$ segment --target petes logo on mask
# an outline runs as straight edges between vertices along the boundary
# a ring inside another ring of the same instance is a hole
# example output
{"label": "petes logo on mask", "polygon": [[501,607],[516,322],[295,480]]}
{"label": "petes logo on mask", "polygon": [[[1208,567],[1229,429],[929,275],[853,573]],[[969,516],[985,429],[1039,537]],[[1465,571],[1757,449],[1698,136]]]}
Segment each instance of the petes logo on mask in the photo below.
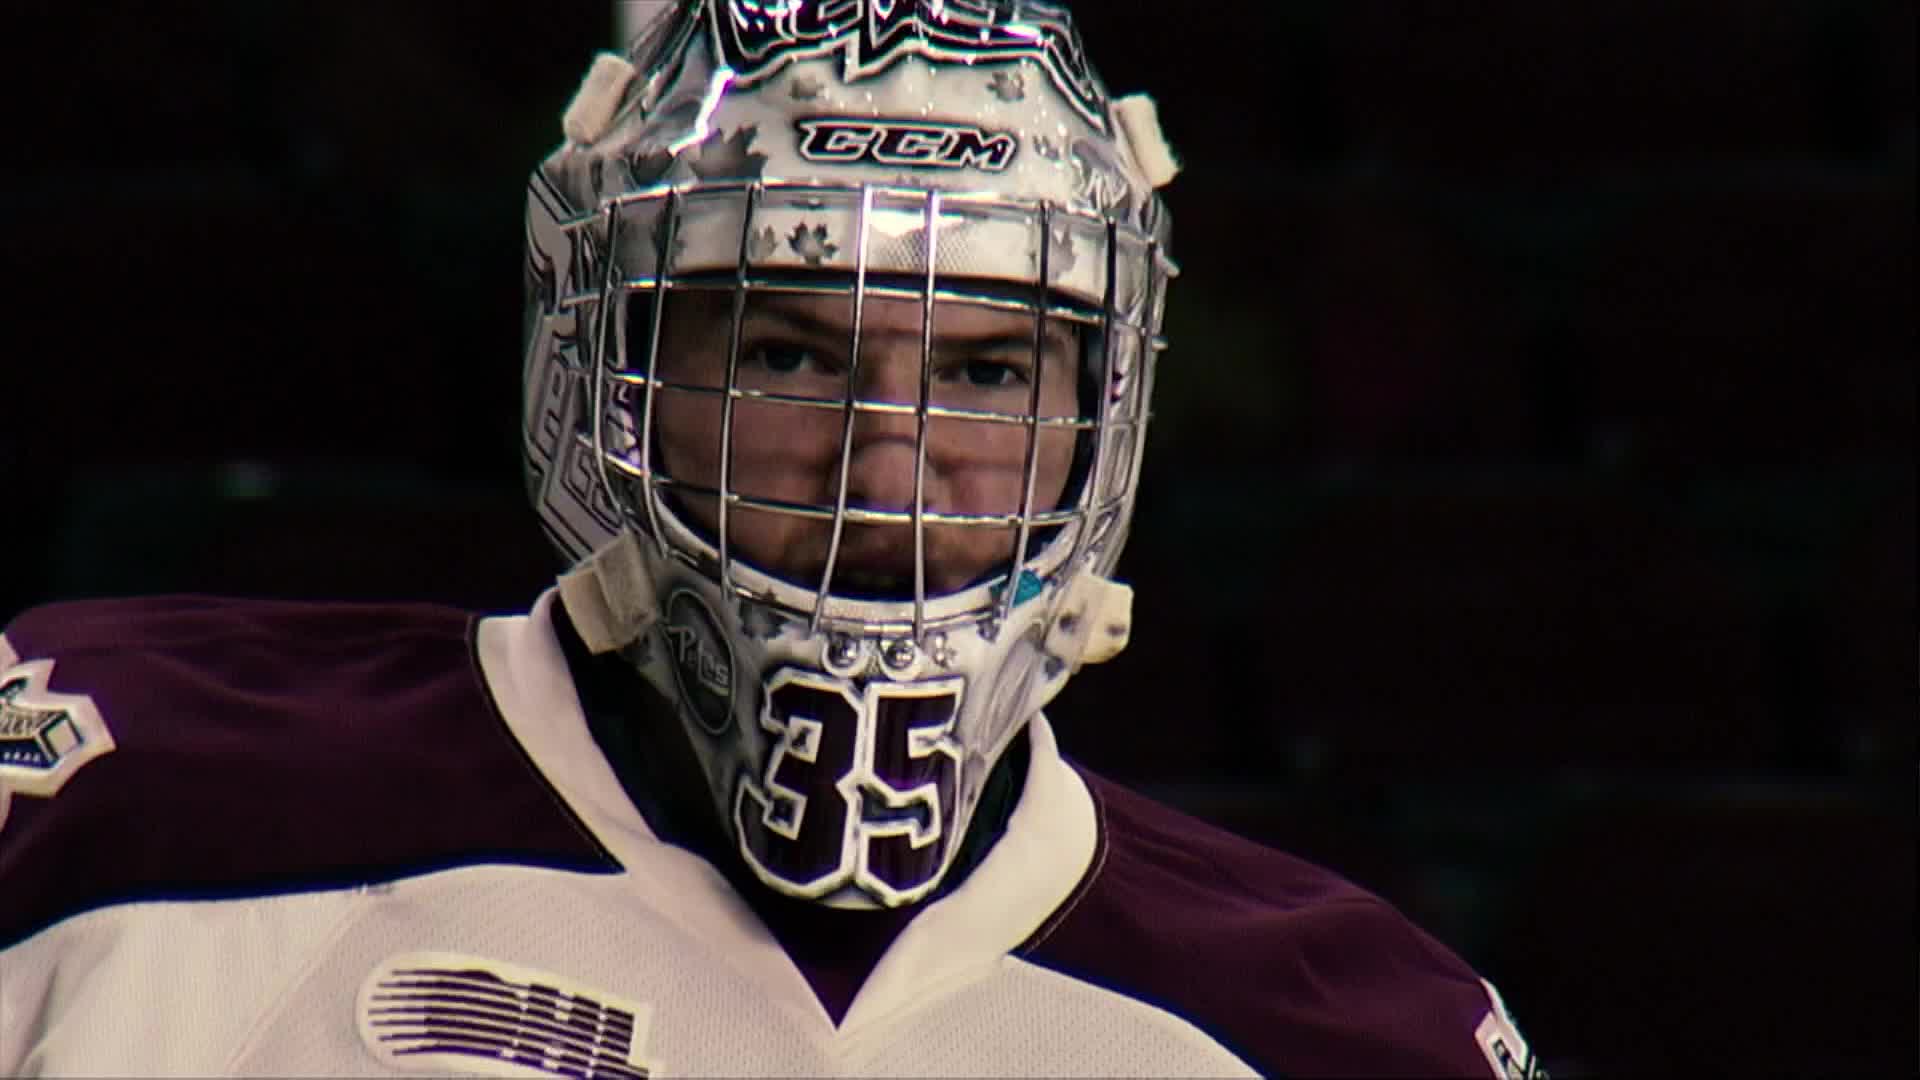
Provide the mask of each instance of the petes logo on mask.
{"label": "petes logo on mask", "polygon": [[84,695],[56,693],[48,688],[54,661],[38,660],[20,663],[2,638],[0,643],[0,704],[0,828],[4,828],[13,793],[51,798],[85,763],[114,749],[114,742],[92,700]]}
{"label": "petes logo on mask", "polygon": [[724,733],[732,723],[733,655],[729,641],[714,613],[694,591],[685,588],[674,593],[664,606],[664,634],[682,696],[703,730],[716,736]]}
{"label": "petes logo on mask", "polygon": [[1087,61],[1082,43],[1062,5],[1044,0],[715,0],[707,5],[722,64],[734,72],[735,85],[747,87],[778,73],[791,61],[840,53],[844,59],[843,76],[849,83],[878,74],[903,57],[916,55],[938,60],[974,63],[1027,59],[1036,62],[1086,121],[1106,134],[1106,95]]}

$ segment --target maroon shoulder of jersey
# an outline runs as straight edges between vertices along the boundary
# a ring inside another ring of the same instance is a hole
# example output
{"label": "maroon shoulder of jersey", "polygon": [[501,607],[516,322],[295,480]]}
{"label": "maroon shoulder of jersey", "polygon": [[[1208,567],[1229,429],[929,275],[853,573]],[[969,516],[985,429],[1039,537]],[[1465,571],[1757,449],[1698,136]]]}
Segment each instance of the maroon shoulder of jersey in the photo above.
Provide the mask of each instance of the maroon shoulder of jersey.
{"label": "maroon shoulder of jersey", "polygon": [[1100,839],[1094,863],[1072,899],[1019,950],[1024,959],[1169,1010],[1209,1033],[1263,1074],[1320,1076],[1493,1075],[1474,1033],[1490,1009],[1490,999],[1474,971],[1383,900],[1325,870],[1212,827],[1082,770],[1099,812]]}
{"label": "maroon shoulder of jersey", "polygon": [[471,614],[443,607],[162,597],[55,604],[26,611],[5,627],[4,642],[17,658],[0,685],[0,948],[67,916],[109,904],[144,900],[221,898],[350,886],[477,862],[508,862],[592,872],[613,871],[615,862],[552,790],[505,727],[477,669]]}

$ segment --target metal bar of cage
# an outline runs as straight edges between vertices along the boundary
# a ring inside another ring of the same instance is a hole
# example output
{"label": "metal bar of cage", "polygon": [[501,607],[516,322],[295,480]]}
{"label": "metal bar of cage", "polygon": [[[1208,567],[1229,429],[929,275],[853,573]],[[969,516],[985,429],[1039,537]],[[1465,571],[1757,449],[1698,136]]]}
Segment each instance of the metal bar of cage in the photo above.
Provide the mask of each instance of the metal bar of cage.
{"label": "metal bar of cage", "polygon": [[[739,400],[819,409],[844,410],[847,404],[840,399],[819,398],[750,388],[736,387],[732,396]],[[1027,426],[1030,418],[1021,414],[929,404],[927,412],[930,418]],[[886,415],[914,415],[918,409],[912,404],[859,399],[854,402],[855,411],[865,414]],[[686,394],[717,397],[728,393],[724,388],[704,384],[679,382],[668,379],[655,379],[658,388]],[[1077,416],[1040,417],[1036,425],[1042,428],[1083,431],[1094,429],[1095,420]],[[644,387],[649,381],[647,375],[616,372],[606,377],[612,382]]]}
{"label": "metal bar of cage", "polygon": [[857,412],[855,405],[860,363],[860,342],[863,324],[869,251],[869,224],[874,198],[874,187],[862,184],[856,222],[857,240],[852,322],[847,367],[847,383],[836,496],[836,505],[827,554],[817,592],[815,608],[810,624],[810,632],[818,634],[824,616],[844,529],[853,438]]}
{"label": "metal bar of cage", "polygon": [[1008,619],[1018,596],[1031,536],[1031,523],[1037,479],[1041,392],[1045,371],[1045,333],[1047,325],[1051,250],[1051,209],[1048,203],[1042,203],[1039,220],[1038,274],[1035,285],[1034,371],[1026,419],[1027,437],[1020,518],[1014,556],[1007,581],[999,601],[998,619],[1003,622]]}
{"label": "metal bar of cage", "polygon": [[591,411],[588,421],[595,472],[609,500],[614,499],[605,443],[605,420],[608,414],[607,389],[610,384],[600,376],[608,365],[606,354],[613,331],[611,310],[615,279],[619,274],[617,251],[623,216],[617,206],[610,203],[605,206],[607,245],[599,303],[593,311],[585,339],[592,343],[588,360],[591,369],[584,374],[588,382],[587,406]]}
{"label": "metal bar of cage", "polygon": [[[845,296],[845,285],[833,282],[831,273],[762,271],[740,280],[729,274],[717,281],[688,276],[678,277],[669,284],[677,291],[721,291],[744,287],[748,292],[825,296]],[[991,282],[970,284],[963,282],[940,285],[936,292],[937,301],[960,301],[1001,311],[1028,312],[1036,302],[1029,296],[1010,296]],[[1048,318],[1088,325],[1100,325],[1103,317],[1087,308],[1049,296],[1046,308]],[[907,286],[872,280],[870,274],[867,295],[886,299],[919,300],[923,297],[923,285]],[[581,292],[560,298],[555,306],[560,310],[593,304],[599,298],[596,292]],[[633,292],[651,290],[661,283],[655,276],[634,276],[618,286]]]}
{"label": "metal bar of cage", "polygon": [[1105,273],[1102,308],[1103,314],[1101,376],[1097,383],[1098,402],[1093,453],[1088,472],[1085,497],[1080,501],[1081,523],[1068,567],[1076,567],[1086,555],[1101,516],[1106,510],[1101,497],[1105,458],[1105,442],[1111,419],[1110,391],[1116,356],[1115,319],[1117,300],[1118,232],[1116,223],[1109,221],[1106,226]]}
{"label": "metal bar of cage", "polygon": [[922,313],[922,331],[919,388],[916,411],[916,433],[913,484],[914,584],[914,642],[918,645],[924,634],[924,618],[926,595],[924,507],[924,489],[928,434],[928,407],[930,402],[937,265],[938,221],[941,193],[931,190],[925,197],[924,220],[926,284]]}
{"label": "metal bar of cage", "polygon": [[[717,281],[682,275],[664,283],[678,292],[717,291],[745,288],[748,292],[824,296],[845,296],[846,288],[831,279],[831,274],[762,272],[750,275],[742,282],[731,274]],[[941,285],[935,295],[939,302],[959,301],[1001,311],[1030,312],[1035,302],[1030,296],[1010,296],[990,282],[974,285],[963,283]],[[1046,309],[1047,318],[1091,326],[1103,326],[1103,315],[1050,295]],[[867,295],[884,299],[921,300],[923,287],[897,285],[870,280]],[[557,311],[595,304],[599,298],[596,292],[581,292],[558,298]],[[663,284],[657,276],[634,276],[618,286],[629,291],[649,291]],[[1153,338],[1155,351],[1165,351],[1166,339],[1157,335]],[[1145,327],[1122,319],[1123,327],[1137,331]]]}
{"label": "metal bar of cage", "polygon": [[[910,526],[914,519],[910,510],[890,511],[848,506],[843,512],[814,504],[793,502],[737,493],[725,493],[726,500],[733,506],[827,522],[838,516],[857,524]],[[922,519],[930,525],[1007,529],[1018,526],[1021,515],[1015,511],[993,514],[970,514],[929,510],[924,512]],[[723,494],[718,488],[660,474],[654,479],[658,489],[679,491],[702,497],[721,498]],[[1080,516],[1076,510],[1040,511],[1032,515],[1033,524],[1042,527],[1069,524]],[[607,462],[610,468],[638,478],[640,469],[612,455]]]}
{"label": "metal bar of cage", "polygon": [[657,248],[656,261],[658,282],[651,295],[651,318],[645,368],[640,441],[640,469],[649,527],[656,544],[665,541],[659,518],[658,499],[652,464],[653,427],[657,389],[661,385],[657,377],[657,366],[664,323],[672,256],[678,228],[679,193],[675,191],[668,196],[656,235]]}
{"label": "metal bar of cage", "polygon": [[[748,291],[740,287],[733,295],[725,372],[725,395],[722,402],[720,470],[720,488],[723,493],[732,492],[733,424],[737,398],[734,393],[737,386],[740,345]],[[744,280],[749,274],[753,223],[761,189],[757,183],[746,188],[737,263],[737,278]],[[731,548],[729,532],[729,501],[722,496],[717,506],[717,533],[720,582],[723,588],[731,588]]]}
{"label": "metal bar of cage", "polygon": [[1134,399],[1132,411],[1133,441],[1128,491],[1137,492],[1144,457],[1145,443],[1150,418],[1151,386],[1156,364],[1157,336],[1154,332],[1155,312],[1160,299],[1157,287],[1161,280],[1158,271],[1160,249],[1158,240],[1149,239],[1146,254],[1146,276],[1139,328],[1139,370],[1135,373]]}

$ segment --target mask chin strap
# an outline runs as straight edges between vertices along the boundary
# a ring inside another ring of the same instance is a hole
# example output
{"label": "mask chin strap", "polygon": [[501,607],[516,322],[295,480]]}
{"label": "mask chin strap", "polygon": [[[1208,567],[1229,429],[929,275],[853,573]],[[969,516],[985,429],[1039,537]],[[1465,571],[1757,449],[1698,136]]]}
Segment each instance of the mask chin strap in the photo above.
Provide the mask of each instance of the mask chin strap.
{"label": "mask chin strap", "polygon": [[611,128],[629,87],[636,78],[636,69],[625,57],[612,53],[602,53],[596,56],[578,91],[563,114],[563,130],[571,143],[584,146],[598,142]]}
{"label": "mask chin strap", "polygon": [[1113,110],[1128,147],[1152,188],[1158,189],[1170,182],[1182,168],[1162,130],[1154,100],[1147,94],[1134,94],[1113,101]]}
{"label": "mask chin strap", "polygon": [[585,645],[596,655],[617,651],[644,635],[658,616],[654,590],[643,561],[637,538],[630,529],[623,529],[615,538],[558,579],[559,589],[568,614]]}

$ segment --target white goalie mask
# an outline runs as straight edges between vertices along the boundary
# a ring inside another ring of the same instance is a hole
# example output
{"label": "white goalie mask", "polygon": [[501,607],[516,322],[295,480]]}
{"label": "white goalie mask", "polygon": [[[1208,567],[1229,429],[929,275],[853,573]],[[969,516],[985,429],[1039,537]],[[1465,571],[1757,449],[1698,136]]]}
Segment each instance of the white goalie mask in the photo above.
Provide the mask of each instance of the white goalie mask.
{"label": "white goalie mask", "polygon": [[[566,117],[567,142],[532,173],[528,194],[524,444],[529,489],[547,533],[570,565],[561,595],[590,649],[624,654],[678,709],[721,818],[751,872],[780,893],[846,907],[901,906],[927,897],[950,868],[996,760],[1077,667],[1115,654],[1127,638],[1130,591],[1109,579],[1132,514],[1170,262],[1159,187],[1176,171],[1148,98],[1109,100],[1062,5],[1031,0],[689,0],[662,15],[627,54],[599,57]],[[887,497],[859,485],[863,445],[884,429],[899,478]],[[803,346],[765,345],[767,318],[807,324]],[[949,349],[951,330],[967,326],[994,338]],[[918,379],[879,374],[907,356]]]}

